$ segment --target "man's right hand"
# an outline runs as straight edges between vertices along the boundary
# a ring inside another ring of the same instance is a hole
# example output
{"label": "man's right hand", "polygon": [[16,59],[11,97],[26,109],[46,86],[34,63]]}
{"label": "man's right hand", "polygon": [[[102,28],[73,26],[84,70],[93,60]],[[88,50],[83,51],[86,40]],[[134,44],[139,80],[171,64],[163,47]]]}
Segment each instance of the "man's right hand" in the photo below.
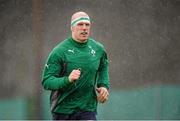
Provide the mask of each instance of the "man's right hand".
{"label": "man's right hand", "polygon": [[81,73],[80,70],[76,69],[78,70],[73,70],[70,74],[68,78],[70,82],[74,82],[79,79]]}

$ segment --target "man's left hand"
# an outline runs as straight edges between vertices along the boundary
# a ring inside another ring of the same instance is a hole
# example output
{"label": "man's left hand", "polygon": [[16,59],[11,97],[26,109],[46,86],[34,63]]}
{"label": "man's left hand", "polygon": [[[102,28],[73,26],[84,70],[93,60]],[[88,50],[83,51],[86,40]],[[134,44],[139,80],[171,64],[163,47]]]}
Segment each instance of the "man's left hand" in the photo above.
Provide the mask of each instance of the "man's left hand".
{"label": "man's left hand", "polygon": [[109,94],[108,90],[104,87],[100,87],[96,89],[98,93],[97,100],[102,103],[105,103],[108,99]]}

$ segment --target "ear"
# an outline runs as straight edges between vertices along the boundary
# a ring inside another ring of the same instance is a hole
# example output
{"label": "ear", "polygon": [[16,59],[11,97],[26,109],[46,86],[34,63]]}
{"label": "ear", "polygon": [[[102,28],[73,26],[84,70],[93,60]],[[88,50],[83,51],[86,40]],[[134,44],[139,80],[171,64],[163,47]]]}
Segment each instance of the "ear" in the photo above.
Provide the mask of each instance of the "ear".
{"label": "ear", "polygon": [[71,27],[71,31],[73,32],[74,31],[74,27],[72,25]]}

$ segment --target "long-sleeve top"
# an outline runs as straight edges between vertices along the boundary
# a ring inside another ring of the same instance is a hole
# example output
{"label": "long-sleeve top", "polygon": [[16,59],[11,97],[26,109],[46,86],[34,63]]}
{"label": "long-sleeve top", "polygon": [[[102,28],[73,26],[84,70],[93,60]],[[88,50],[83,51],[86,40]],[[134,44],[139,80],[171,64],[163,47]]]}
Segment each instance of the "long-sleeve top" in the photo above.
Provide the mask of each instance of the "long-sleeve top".
{"label": "long-sleeve top", "polygon": [[[99,87],[104,87],[108,89],[109,89],[110,82],[109,84],[108,64],[108,60],[107,55],[103,46],[103,45],[96,41],[90,38],[84,43],[80,43],[76,41],[71,37],[70,37],[61,42],[53,49],[49,55],[47,60],[43,71],[42,82],[44,89],[53,91],[56,90],[62,90],[60,95],[58,98],[58,104],[54,111],[55,112],[57,113],[70,114],[76,111],[95,111],[96,113],[97,107],[97,103],[98,103],[97,99],[96,88]],[[70,82],[68,79],[69,74],[75,69],[79,69],[81,72],[80,78],[74,82]],[[62,77],[60,74],[61,70],[62,72],[64,62],[66,65],[66,70]]]}

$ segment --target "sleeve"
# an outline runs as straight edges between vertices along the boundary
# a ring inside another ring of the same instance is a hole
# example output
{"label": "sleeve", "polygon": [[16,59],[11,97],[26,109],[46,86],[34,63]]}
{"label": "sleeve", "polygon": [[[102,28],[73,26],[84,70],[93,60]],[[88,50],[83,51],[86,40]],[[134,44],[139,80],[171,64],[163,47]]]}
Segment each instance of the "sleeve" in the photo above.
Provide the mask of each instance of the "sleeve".
{"label": "sleeve", "polygon": [[109,72],[108,67],[109,69],[108,65],[109,67],[109,63],[106,52],[104,50],[103,56],[101,57],[99,69],[99,73],[97,83],[97,87],[104,87],[108,89],[109,89],[110,84],[109,77]]}
{"label": "sleeve", "polygon": [[62,65],[63,65],[62,56],[58,55],[56,52],[52,51],[49,56],[47,60],[47,64],[46,62],[43,72],[42,80],[42,84],[44,88],[44,89],[49,90],[56,90],[64,88],[71,84],[69,81],[67,76],[64,76],[60,77],[60,73],[63,68]]}

